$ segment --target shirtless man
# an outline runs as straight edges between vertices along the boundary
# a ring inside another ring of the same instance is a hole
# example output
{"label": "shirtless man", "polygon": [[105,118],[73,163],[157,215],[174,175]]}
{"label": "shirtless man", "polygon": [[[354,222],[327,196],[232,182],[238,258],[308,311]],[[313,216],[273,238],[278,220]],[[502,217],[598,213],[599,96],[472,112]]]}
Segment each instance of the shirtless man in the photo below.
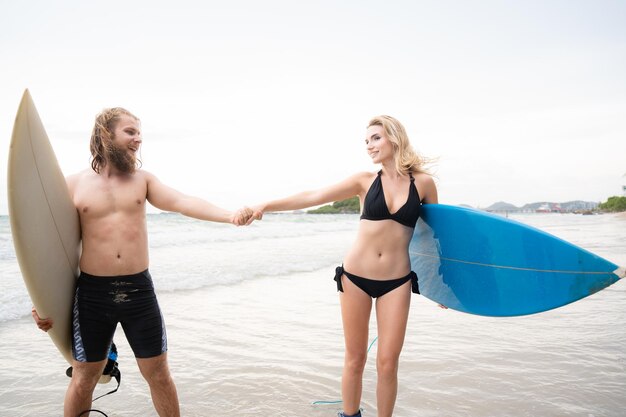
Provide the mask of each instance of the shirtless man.
{"label": "shirtless man", "polygon": [[[73,417],[90,408],[94,389],[107,361],[107,355],[117,323],[121,323],[135,355],[141,373],[149,385],[154,406],[159,416],[180,416],[179,405],[176,389],[167,364],[167,341],[164,325],[148,269],[149,259],[146,220],[146,201],[161,210],[175,212],[197,219],[243,225],[251,218],[252,212],[248,207],[232,213],[203,200],[185,195],[163,184],[152,174],[137,168],[137,153],[142,142],[140,120],[123,108],[106,109],[97,116],[91,139],[92,168],[68,177],[67,182],[71,197],[79,213],[82,237],[81,274],[78,280],[73,313],[73,375],[66,394],[64,406],[64,417]],[[41,319],[33,309],[33,316],[39,328],[46,331],[53,325],[52,319]]]}

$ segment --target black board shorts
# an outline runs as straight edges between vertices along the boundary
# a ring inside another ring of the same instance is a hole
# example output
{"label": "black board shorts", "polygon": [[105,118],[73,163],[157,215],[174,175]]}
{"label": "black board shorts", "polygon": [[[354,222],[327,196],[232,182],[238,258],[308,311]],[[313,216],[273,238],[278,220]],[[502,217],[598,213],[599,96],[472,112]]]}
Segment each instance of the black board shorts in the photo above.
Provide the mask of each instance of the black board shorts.
{"label": "black board shorts", "polygon": [[148,270],[136,274],[110,277],[94,276],[82,272],[77,282],[72,314],[72,351],[74,359],[81,362],[96,362],[106,359],[118,323],[120,323],[136,358],[148,358],[157,356],[167,351],[167,339],[164,323],[154,290],[153,282]]}

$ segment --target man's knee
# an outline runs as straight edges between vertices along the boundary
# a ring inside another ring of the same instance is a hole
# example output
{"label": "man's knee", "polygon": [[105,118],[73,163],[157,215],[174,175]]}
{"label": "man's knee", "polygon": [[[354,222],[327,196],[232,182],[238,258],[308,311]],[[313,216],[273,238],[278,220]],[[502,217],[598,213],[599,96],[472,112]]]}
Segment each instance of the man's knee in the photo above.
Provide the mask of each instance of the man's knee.
{"label": "man's knee", "polygon": [[71,381],[70,386],[76,393],[88,394],[92,393],[102,373],[106,361],[96,362],[85,362],[73,361]]}
{"label": "man's knee", "polygon": [[152,358],[138,358],[137,361],[142,375],[147,382],[152,385],[153,383],[160,384],[166,384],[172,381],[167,360],[166,353]]}

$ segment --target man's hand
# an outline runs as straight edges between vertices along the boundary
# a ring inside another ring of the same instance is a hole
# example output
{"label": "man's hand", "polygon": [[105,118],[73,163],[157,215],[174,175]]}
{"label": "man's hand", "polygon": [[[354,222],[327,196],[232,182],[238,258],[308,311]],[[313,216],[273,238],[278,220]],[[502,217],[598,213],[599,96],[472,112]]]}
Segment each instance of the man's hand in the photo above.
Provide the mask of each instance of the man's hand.
{"label": "man's hand", "polygon": [[37,327],[42,330],[46,332],[51,329],[53,325],[53,321],[49,318],[45,319],[40,318],[35,308],[36,307],[32,307],[31,314],[36,323]]}
{"label": "man's hand", "polygon": [[254,214],[253,210],[248,207],[243,207],[235,212],[231,218],[231,223],[237,226],[248,225],[254,220],[253,214]]}

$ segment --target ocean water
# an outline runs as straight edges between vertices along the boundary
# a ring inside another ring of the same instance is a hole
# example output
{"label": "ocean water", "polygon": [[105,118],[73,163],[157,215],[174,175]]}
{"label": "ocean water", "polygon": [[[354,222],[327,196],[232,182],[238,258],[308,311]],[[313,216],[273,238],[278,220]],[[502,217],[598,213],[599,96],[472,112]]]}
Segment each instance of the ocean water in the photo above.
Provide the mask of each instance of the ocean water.
{"label": "ocean water", "polygon": [[[358,217],[354,215],[336,215],[324,216],[297,214],[272,214],[264,216],[261,228],[258,224],[248,228],[199,221],[176,214],[148,214],[150,265],[155,285],[161,293],[196,289],[220,285],[234,285],[240,282],[267,276],[283,276],[298,272],[314,271],[333,263],[340,262],[346,249],[354,237],[358,226]],[[0,216],[0,272],[2,279],[3,290],[0,294],[0,322],[30,315],[30,299],[23,283],[13,247],[8,216]]]}
{"label": "ocean water", "polygon": [[[315,401],[338,401],[343,357],[343,339],[333,272],[356,235],[358,215],[267,215],[263,221],[246,228],[200,222],[171,214],[148,215],[151,253],[151,269],[168,328],[170,365],[178,388],[183,416],[335,416],[341,404],[311,405]],[[395,416],[550,416],[626,416],[626,284],[621,282],[566,307],[535,315],[509,318],[486,318],[441,309],[425,298],[414,295],[399,374],[400,382]],[[66,383],[64,364],[47,336],[36,328],[29,317],[31,305],[15,259],[7,217],[0,217],[0,271],[2,283],[0,302],[0,416],[61,416]],[[614,215],[583,216],[568,214],[517,215],[513,218],[543,229],[621,265],[626,265],[626,218]],[[116,335],[123,377],[120,391],[93,404],[111,416],[155,416],[146,384],[141,379],[122,331]],[[362,404],[365,416],[376,416],[374,343],[365,372]],[[376,319],[372,313],[370,341],[376,336]],[[113,387],[98,387],[99,394]]]}

